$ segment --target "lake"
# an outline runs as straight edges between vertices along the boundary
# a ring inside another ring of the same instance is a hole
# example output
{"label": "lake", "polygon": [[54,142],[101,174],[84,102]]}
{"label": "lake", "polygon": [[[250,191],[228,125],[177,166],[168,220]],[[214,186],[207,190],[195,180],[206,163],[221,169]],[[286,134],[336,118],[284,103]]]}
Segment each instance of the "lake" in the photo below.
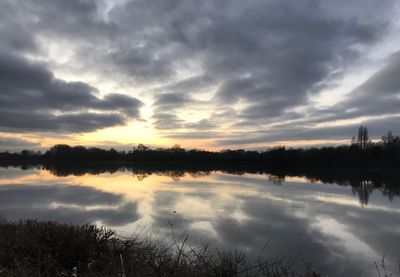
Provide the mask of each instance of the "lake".
{"label": "lake", "polygon": [[380,262],[384,253],[387,266],[397,274],[397,261],[400,257],[400,178],[395,174],[375,174],[371,176],[356,175],[349,172],[342,174],[334,170],[313,174],[283,173],[254,172],[221,170],[149,169],[119,167],[95,169],[87,169],[80,167],[74,169],[22,166],[22,167],[0,167],[0,214],[9,219],[37,219],[79,224],[90,222],[110,227],[127,236],[137,233],[168,236],[173,232],[179,233],[188,232],[191,243],[206,242],[213,247],[236,248],[248,252],[251,257],[257,257],[265,244],[269,243],[261,255],[272,259],[285,257],[289,260],[297,260],[298,266],[302,266],[304,260],[309,262],[326,276],[377,276],[374,261]]}

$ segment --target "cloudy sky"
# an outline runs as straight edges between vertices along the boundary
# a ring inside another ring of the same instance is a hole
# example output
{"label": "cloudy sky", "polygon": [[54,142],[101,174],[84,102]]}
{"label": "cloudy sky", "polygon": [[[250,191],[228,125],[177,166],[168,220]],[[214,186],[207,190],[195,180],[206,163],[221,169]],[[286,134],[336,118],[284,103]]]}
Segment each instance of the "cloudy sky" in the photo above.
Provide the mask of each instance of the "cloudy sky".
{"label": "cloudy sky", "polygon": [[394,0],[301,0],[202,0],[1,0],[0,5],[0,149],[38,148],[60,143],[122,147],[143,143],[154,146],[170,146],[177,143],[184,147],[210,149],[239,148],[260,149],[274,145],[302,146],[347,143],[360,124],[365,124],[373,137],[378,138],[390,129],[395,133],[400,132],[400,3]]}

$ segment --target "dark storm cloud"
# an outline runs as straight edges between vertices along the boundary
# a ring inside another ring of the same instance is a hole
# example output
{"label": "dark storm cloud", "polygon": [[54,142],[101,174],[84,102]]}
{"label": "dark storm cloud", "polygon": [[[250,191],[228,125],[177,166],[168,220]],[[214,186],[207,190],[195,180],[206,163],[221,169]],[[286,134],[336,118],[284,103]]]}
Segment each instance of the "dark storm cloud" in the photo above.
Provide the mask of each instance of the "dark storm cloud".
{"label": "dark storm cloud", "polygon": [[71,132],[90,131],[123,124],[130,118],[139,118],[139,109],[142,104],[138,99],[121,94],[113,93],[106,95],[103,99],[97,96],[97,89],[83,82],[68,82],[55,78],[51,72],[42,64],[31,62],[26,59],[12,55],[0,54],[0,125],[3,130],[24,132],[25,131],[52,131],[57,130]]}

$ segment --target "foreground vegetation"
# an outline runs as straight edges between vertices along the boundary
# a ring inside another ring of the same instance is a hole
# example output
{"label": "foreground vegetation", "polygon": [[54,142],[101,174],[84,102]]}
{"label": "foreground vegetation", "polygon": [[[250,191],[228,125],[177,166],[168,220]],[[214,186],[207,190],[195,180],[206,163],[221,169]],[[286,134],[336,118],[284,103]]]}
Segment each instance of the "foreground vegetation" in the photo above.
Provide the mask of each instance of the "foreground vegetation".
{"label": "foreground vegetation", "polygon": [[27,221],[13,222],[7,222],[3,221],[0,225],[0,276],[136,276],[200,276],[204,277],[209,276],[231,277],[238,276],[269,276],[273,277],[286,276],[321,276],[316,272],[311,270],[311,266],[305,266],[304,272],[294,272],[295,261],[283,260],[272,262],[259,259],[255,262],[250,262],[244,253],[237,251],[223,251],[210,249],[206,246],[189,246],[187,236],[178,236],[172,233],[172,239],[168,241],[155,238],[138,236],[131,238],[120,237],[114,231],[92,225],[77,226],[50,222]]}
{"label": "foreground vegetation", "polygon": [[0,162],[37,162],[41,163],[60,162],[80,163],[85,162],[152,163],[171,164],[175,163],[192,164],[206,164],[260,166],[372,166],[394,167],[400,165],[400,136],[395,136],[390,132],[379,141],[375,142],[370,141],[367,129],[361,125],[357,139],[353,137],[351,144],[332,147],[301,149],[288,149],[284,147],[275,147],[266,151],[225,150],[219,152],[215,152],[192,149],[187,151],[178,145],[168,149],[163,148],[153,149],[140,144],[131,151],[117,151],[113,149],[107,150],[96,148],[88,148],[81,146],[56,145],[44,153],[25,150],[18,153],[12,153],[6,152],[0,153]]}

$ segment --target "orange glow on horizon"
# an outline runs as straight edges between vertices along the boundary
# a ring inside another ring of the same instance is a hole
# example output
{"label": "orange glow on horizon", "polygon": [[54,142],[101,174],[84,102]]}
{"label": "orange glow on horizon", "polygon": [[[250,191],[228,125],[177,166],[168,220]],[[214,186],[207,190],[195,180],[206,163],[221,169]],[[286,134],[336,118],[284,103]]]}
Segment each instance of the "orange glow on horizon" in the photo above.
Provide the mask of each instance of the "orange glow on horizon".
{"label": "orange glow on horizon", "polygon": [[326,145],[346,145],[350,144],[350,139],[326,140],[322,139],[312,140],[288,140],[265,143],[235,145],[215,146],[215,139],[184,139],[176,140],[159,137],[155,134],[147,137],[133,136],[123,136],[125,131],[119,130],[114,130],[114,127],[109,130],[83,134],[55,137],[42,135],[8,134],[0,133],[0,138],[10,139],[15,138],[38,144],[37,147],[27,146],[22,149],[42,148],[47,149],[57,144],[67,144],[72,146],[76,146],[80,145],[88,147],[98,147],[107,149],[111,148],[130,149],[141,143],[154,149],[159,148],[169,148],[176,144],[187,150],[194,149],[209,151],[220,151],[226,149],[264,149],[279,146],[284,146],[289,148],[304,147],[318,147]]}

